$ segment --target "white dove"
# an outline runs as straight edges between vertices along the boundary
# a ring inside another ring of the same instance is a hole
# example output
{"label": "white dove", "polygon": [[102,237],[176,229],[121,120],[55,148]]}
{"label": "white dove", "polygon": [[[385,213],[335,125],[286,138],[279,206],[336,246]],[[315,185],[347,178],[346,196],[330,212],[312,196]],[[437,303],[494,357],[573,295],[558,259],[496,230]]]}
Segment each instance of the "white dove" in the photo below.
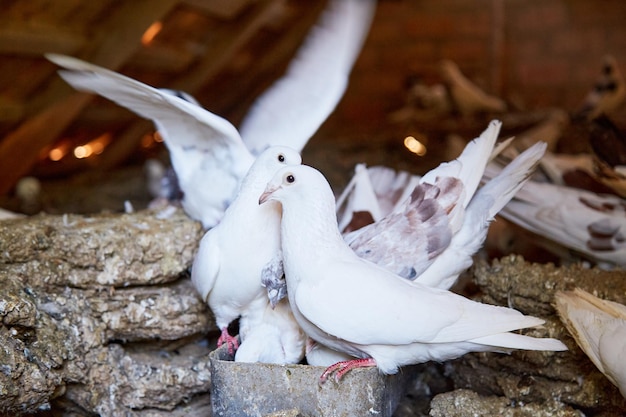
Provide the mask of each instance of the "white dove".
{"label": "white dove", "polygon": [[538,339],[509,332],[518,329],[540,325],[544,320],[528,316],[512,309],[478,303],[448,291],[428,287],[402,278],[356,255],[344,241],[338,229],[335,213],[335,199],[329,184],[321,173],[313,168],[302,165],[282,168],[275,175],[260,198],[259,203],[265,204],[277,201],[282,205],[281,236],[284,268],[290,305],[296,319],[306,334],[316,341],[338,351],[348,353],[358,359],[338,363],[328,368],[321,377],[322,382],[335,371],[337,380],[352,368],[377,366],[382,373],[389,374],[396,373],[401,366],[434,360],[443,361],[455,358],[472,351],[501,351],[509,349],[562,350],[567,349],[560,341],[553,339]]}
{"label": "white dove", "polygon": [[283,299],[276,306],[270,306],[267,302],[259,320],[255,320],[252,327],[246,329],[246,321],[241,322],[240,333],[246,335],[236,352],[235,357],[236,362],[287,364],[299,363],[304,356],[306,337],[293,316],[287,299]]}
{"label": "white dove", "polygon": [[206,229],[214,226],[235,197],[241,181],[257,155],[271,145],[287,145],[300,152],[309,139],[333,110],[345,91],[350,71],[367,34],[376,4],[374,0],[333,0],[322,14],[320,22],[315,26],[289,67],[286,74],[253,104],[241,127],[241,135],[230,122],[202,108],[187,94],[157,89],[117,73],[68,56],[47,54],[49,60],[64,68],[58,74],[76,89],[99,94],[154,122],[167,147],[183,193],[183,207],[190,217],[201,221]]}
{"label": "white dove", "polygon": [[258,199],[266,185],[278,168],[286,165],[301,164],[300,154],[292,149],[282,146],[268,148],[258,157],[243,180],[238,195],[228,208],[219,224],[207,231],[200,243],[199,249],[192,267],[191,279],[202,299],[208,304],[214,314],[217,326],[222,331],[217,346],[227,343],[231,354],[238,346],[237,338],[228,334],[228,325],[240,316],[241,342],[246,343],[246,331],[254,328],[262,321],[269,302],[266,290],[262,285],[263,274],[276,274],[282,276],[280,236],[280,223],[281,209],[279,204],[275,203],[259,206]]}
{"label": "white dove", "polygon": [[448,88],[453,102],[461,115],[466,116],[472,115],[477,113],[492,112],[498,113],[506,111],[507,107],[506,103],[501,99],[495,96],[487,94],[479,87],[464,76],[457,64],[449,60],[443,60],[440,65],[442,76]]}
{"label": "white dove", "polygon": [[[402,181],[383,181],[387,184],[406,183],[403,195],[409,190],[412,194],[407,199],[401,198],[394,209],[383,218],[354,232],[344,235],[344,239],[359,256],[375,263],[405,278],[433,287],[448,289],[454,284],[461,273],[472,265],[473,257],[485,241],[490,224],[496,214],[514,195],[530,176],[545,150],[545,144],[536,144],[509,164],[501,173],[476,192],[477,187],[488,161],[500,151],[506,144],[493,147],[500,127],[500,122],[493,122],[481,136],[468,144],[457,160],[442,164],[422,177],[412,176]],[[358,186],[354,185],[351,196],[363,193],[364,198],[375,191],[361,192],[372,186],[370,181],[364,181],[358,173],[354,179]],[[316,357],[321,347],[306,354],[310,363],[323,364]],[[397,188],[393,194],[401,194]],[[371,198],[364,199],[371,202]]]}
{"label": "white dove", "polygon": [[[626,200],[609,194],[603,195],[575,188],[553,184],[531,181],[525,183],[516,195],[499,213],[505,218],[531,232],[544,237],[577,252],[585,257],[602,264],[626,266]],[[490,164],[486,172],[487,177],[492,176],[501,169],[494,164]]]}
{"label": "white dove", "polygon": [[561,291],[556,294],[556,308],[564,324],[579,346],[597,367],[612,383],[618,387],[622,395],[626,398],[626,306],[618,303],[598,298],[579,288],[565,292]]}

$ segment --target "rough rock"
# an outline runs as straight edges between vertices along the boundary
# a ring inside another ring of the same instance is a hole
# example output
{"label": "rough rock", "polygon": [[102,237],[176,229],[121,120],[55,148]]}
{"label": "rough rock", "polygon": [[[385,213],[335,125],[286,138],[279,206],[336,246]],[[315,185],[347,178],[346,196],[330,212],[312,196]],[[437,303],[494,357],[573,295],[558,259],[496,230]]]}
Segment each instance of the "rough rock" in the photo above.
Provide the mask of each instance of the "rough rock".
{"label": "rough rock", "polygon": [[209,346],[197,342],[215,328],[213,317],[192,286],[187,273],[203,232],[199,224],[191,220],[179,209],[170,208],[162,212],[145,211],[123,215],[65,216],[40,215],[28,218],[0,222],[0,401],[0,412],[11,415],[48,410],[53,402],[68,410],[75,409],[77,414],[94,413],[111,416],[158,416],[163,411],[206,409],[210,380],[208,365]]}

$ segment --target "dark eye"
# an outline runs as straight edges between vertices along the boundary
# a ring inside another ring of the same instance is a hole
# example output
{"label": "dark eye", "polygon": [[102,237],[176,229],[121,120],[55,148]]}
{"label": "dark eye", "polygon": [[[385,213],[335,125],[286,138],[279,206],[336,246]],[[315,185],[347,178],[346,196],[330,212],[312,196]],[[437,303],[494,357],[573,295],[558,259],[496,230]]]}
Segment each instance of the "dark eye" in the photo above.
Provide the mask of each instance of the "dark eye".
{"label": "dark eye", "polygon": [[284,162],[285,160],[285,158],[283,154],[279,154],[278,157],[278,161],[280,162]]}
{"label": "dark eye", "polygon": [[295,177],[291,174],[289,174],[286,178],[287,183],[291,183],[295,182]]}

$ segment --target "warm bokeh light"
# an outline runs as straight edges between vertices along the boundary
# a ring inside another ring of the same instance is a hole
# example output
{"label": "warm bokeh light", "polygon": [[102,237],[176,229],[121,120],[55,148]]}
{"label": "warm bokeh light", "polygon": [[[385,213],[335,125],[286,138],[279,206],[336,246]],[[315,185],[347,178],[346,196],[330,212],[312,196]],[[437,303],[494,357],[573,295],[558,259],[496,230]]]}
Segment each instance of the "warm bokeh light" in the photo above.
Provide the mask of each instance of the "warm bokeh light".
{"label": "warm bokeh light", "polygon": [[71,141],[68,139],[64,139],[56,144],[55,147],[47,151],[45,155],[50,161],[56,162],[61,160],[70,152],[72,148]]}
{"label": "warm bokeh light", "polygon": [[162,24],[160,21],[156,21],[151,25],[147,29],[142,36],[141,41],[142,45],[147,46],[151,44],[151,43],[157,35],[161,30],[162,28]]}
{"label": "warm bokeh light", "polygon": [[106,147],[112,140],[112,136],[109,132],[102,135],[91,141],[86,144],[75,147],[73,153],[76,158],[80,159],[89,157],[93,155],[98,155],[102,153]]}
{"label": "warm bokeh light", "polygon": [[83,146],[78,146],[74,149],[73,153],[76,158],[80,159],[85,158],[91,155],[91,150],[85,145],[81,145]]}
{"label": "warm bokeh light", "polygon": [[412,136],[407,136],[404,140],[404,144],[407,149],[412,152],[418,155],[419,156],[423,156],[426,154],[427,150],[425,145],[414,137]]}
{"label": "warm bokeh light", "polygon": [[50,150],[48,154],[48,158],[53,161],[60,161],[67,153],[67,146],[59,146]]}
{"label": "warm bokeh light", "polygon": [[149,149],[153,147],[158,143],[162,143],[163,141],[162,137],[160,136],[158,132],[153,132],[155,133],[146,134],[142,137],[141,142],[141,146],[145,149]]}

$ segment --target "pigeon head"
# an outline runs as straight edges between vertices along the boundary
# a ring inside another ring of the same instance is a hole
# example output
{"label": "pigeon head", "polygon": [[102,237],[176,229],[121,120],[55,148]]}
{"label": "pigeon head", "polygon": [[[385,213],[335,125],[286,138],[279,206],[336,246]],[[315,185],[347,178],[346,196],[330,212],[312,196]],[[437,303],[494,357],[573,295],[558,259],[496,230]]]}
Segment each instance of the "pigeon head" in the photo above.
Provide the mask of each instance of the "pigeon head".
{"label": "pigeon head", "polygon": [[[264,192],[259,199],[259,205],[271,200],[278,201],[282,203],[295,200],[310,201],[312,195],[317,200],[321,200],[330,199],[334,205],[335,200],[328,182],[321,172],[309,166],[302,165],[292,166],[282,168],[276,172],[273,178],[269,182]],[[308,198],[303,197],[308,196]]]}
{"label": "pigeon head", "polygon": [[301,164],[302,160],[300,154],[294,149],[284,146],[274,146],[268,148],[259,155],[249,170],[246,176],[242,181],[241,188],[246,188],[253,191],[258,195],[265,187],[268,180],[272,178],[275,172],[282,167]]}
{"label": "pigeon head", "polygon": [[276,171],[284,166],[299,165],[303,162],[301,156],[296,150],[286,146],[273,146],[268,148],[260,154],[255,162],[255,165],[261,165],[263,170],[267,172],[267,179],[271,178]]}

